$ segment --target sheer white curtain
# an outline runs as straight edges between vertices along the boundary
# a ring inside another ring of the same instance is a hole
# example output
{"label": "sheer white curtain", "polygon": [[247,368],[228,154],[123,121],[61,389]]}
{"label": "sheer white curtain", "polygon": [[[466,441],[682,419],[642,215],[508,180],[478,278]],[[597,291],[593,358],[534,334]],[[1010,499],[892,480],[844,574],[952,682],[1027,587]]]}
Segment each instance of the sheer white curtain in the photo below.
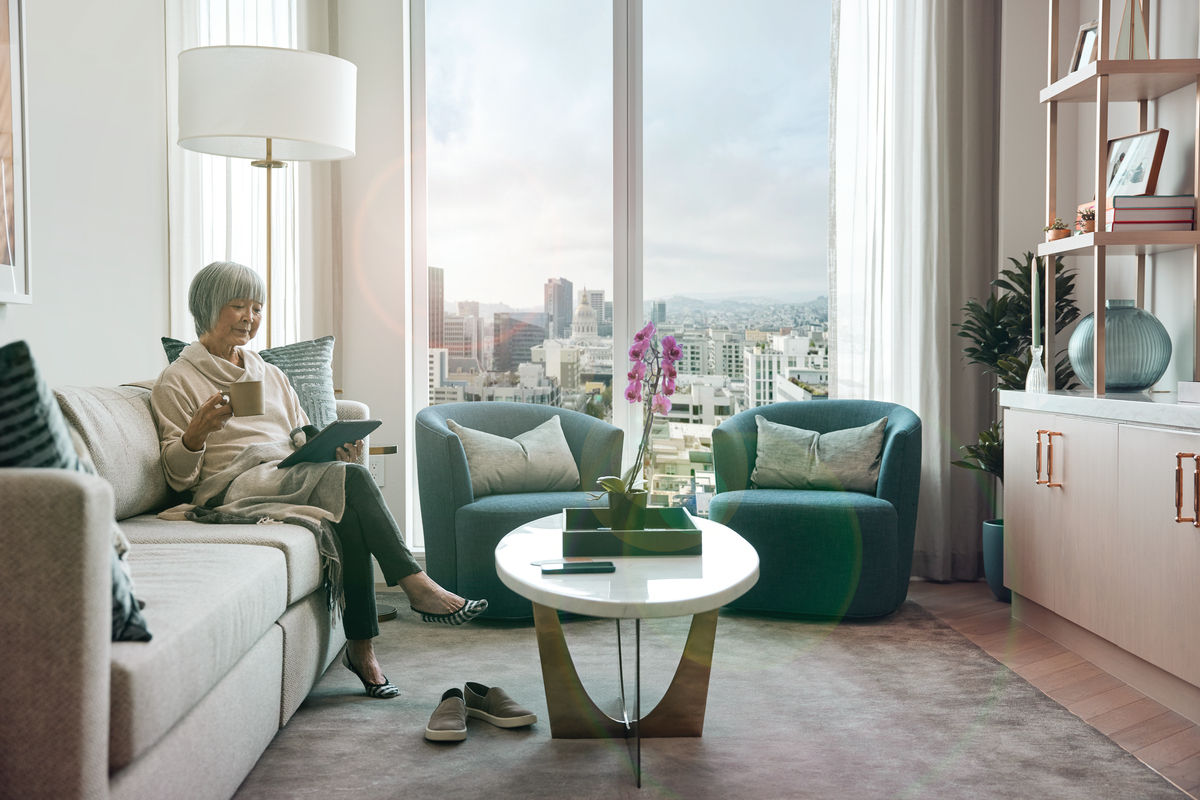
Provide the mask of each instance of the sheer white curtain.
{"label": "sheer white curtain", "polygon": [[999,4],[956,0],[840,0],[835,7],[831,136],[831,323],[834,345],[831,381],[835,396],[895,401],[917,412],[923,423],[923,460],[914,574],[938,580],[973,579],[980,575],[980,522],[987,517],[986,489],[977,476],[950,465],[963,441],[973,441],[989,420],[991,398],[977,371],[966,366],[952,323],[960,321],[959,309],[969,296],[983,296],[996,269],[995,235],[997,47]]}
{"label": "sheer white curtain", "polygon": [[[168,3],[168,142],[171,214],[171,335],[191,342],[195,335],[185,296],[191,279],[200,268],[216,259],[241,262],[265,275],[266,198],[265,169],[252,167],[249,160],[221,157],[187,151],[177,146],[177,53],[196,46],[231,45],[298,46],[296,0],[184,0],[180,3]],[[307,166],[291,162],[285,168],[272,170],[273,304],[268,316],[274,345],[299,339],[300,299],[297,222],[297,186]],[[265,328],[250,345],[255,349],[265,346]]]}

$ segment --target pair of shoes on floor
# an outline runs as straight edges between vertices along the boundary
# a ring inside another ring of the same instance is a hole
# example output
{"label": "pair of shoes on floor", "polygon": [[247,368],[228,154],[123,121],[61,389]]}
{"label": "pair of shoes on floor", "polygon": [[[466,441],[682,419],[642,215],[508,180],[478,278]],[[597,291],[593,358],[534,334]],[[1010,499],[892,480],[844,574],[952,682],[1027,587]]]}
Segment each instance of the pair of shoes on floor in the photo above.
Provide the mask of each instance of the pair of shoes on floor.
{"label": "pair of shoes on floor", "polygon": [[499,687],[490,687],[469,681],[463,689],[453,688],[446,691],[430,719],[425,731],[425,739],[432,741],[461,741],[467,738],[467,717],[481,719],[501,728],[512,728],[533,725],[537,720],[536,715],[516,703]]}
{"label": "pair of shoes on floor", "polygon": [[410,605],[411,610],[420,615],[423,622],[438,623],[456,626],[468,622],[486,611],[489,602],[485,599],[478,600],[466,600],[460,608],[452,612],[440,614],[424,612]]}
{"label": "pair of shoes on floor", "polygon": [[383,683],[371,683],[362,675],[349,659],[348,651],[344,651],[342,661],[343,665],[357,676],[362,683],[366,694],[371,697],[379,699],[391,699],[401,695],[398,687],[390,683],[385,675]]}

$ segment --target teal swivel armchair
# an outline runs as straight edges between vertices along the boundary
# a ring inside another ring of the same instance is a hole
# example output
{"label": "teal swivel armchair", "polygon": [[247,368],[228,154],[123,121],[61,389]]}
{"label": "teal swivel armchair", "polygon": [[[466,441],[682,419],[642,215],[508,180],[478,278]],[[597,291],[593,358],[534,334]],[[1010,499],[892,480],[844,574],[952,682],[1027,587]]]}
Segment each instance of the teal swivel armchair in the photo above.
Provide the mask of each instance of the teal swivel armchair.
{"label": "teal swivel armchair", "polygon": [[[828,400],[778,403],[755,408],[734,415],[712,432],[717,489],[708,516],[738,532],[757,549],[760,559],[760,578],[755,587],[729,605],[738,609],[829,618],[865,618],[889,615],[905,601],[911,570],[921,468],[921,421],[910,409],[891,403],[860,400]],[[758,440],[756,414],[772,422],[822,433],[863,426],[887,416],[878,481],[874,495],[850,491],[755,488],[749,480],[755,466]]]}
{"label": "teal swivel armchair", "polygon": [[[469,598],[488,598],[487,618],[531,618],[531,602],[506,587],[495,572],[494,553],[496,545],[508,533],[527,522],[559,512],[565,507],[606,506],[606,499],[597,496],[596,481],[601,476],[619,474],[623,435],[619,428],[579,412],[547,406],[507,402],[466,402],[435,405],[421,410],[415,419],[415,452],[428,575],[449,590]],[[466,454],[458,436],[446,425],[447,418],[469,428],[512,439],[557,415],[579,472],[581,484],[573,491],[536,492],[474,496]]]}

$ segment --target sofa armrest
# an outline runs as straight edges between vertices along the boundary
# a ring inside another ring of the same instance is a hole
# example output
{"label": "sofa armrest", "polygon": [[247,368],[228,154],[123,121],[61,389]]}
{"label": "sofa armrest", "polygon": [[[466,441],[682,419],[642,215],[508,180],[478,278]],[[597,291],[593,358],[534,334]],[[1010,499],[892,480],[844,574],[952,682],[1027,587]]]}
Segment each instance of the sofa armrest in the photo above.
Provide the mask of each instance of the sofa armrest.
{"label": "sofa armrest", "polygon": [[757,423],[753,413],[741,412],[728,419],[712,431],[712,439],[716,493],[744,490],[750,488],[750,477],[754,469],[757,453]]}
{"label": "sofa armrest", "polygon": [[0,730],[0,783],[6,795],[27,798],[71,798],[108,796],[109,688],[111,642],[111,569],[114,499],[111,487],[102,479],[79,472],[47,469],[0,469],[0,508],[4,509],[4,540],[7,556],[0,560],[0,580],[7,598],[0,628],[0,675],[0,708],[4,709]]}
{"label": "sofa armrest", "polygon": [[[369,418],[369,407],[364,403],[351,400],[338,399],[336,403],[337,409],[337,419],[342,420],[364,420]],[[358,462],[366,465],[369,453],[370,443],[370,436],[364,438],[363,452]]]}

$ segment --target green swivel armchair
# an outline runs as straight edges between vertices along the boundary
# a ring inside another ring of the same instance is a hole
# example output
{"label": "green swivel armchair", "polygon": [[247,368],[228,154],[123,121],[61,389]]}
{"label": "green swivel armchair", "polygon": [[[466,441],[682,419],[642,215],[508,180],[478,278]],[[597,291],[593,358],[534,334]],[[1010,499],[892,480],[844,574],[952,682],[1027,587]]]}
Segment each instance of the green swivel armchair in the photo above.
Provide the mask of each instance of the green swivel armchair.
{"label": "green swivel armchair", "polygon": [[[738,532],[757,549],[760,559],[760,578],[756,586],[729,605],[746,610],[831,618],[879,617],[894,612],[905,600],[911,569],[921,467],[921,421],[911,410],[896,404],[858,399],[778,403],[750,409],[733,416],[713,431],[716,492],[708,516]],[[878,480],[874,494],[850,491],[755,488],[750,479],[756,463],[758,436],[756,414],[772,422],[821,433],[863,426],[887,416]]]}
{"label": "green swivel armchair", "polygon": [[[494,551],[502,537],[525,523],[562,511],[563,507],[606,506],[605,498],[594,499],[598,477],[619,474],[623,434],[619,428],[582,413],[548,406],[507,402],[464,402],[427,407],[417,414],[415,422],[415,451],[428,574],[442,586],[467,598],[486,598],[490,604],[485,616],[495,618],[531,618],[531,602],[506,588],[495,571]],[[530,492],[475,497],[464,447],[458,437],[445,423],[450,418],[461,426],[512,439],[557,415],[578,469],[581,483],[574,491]]]}

